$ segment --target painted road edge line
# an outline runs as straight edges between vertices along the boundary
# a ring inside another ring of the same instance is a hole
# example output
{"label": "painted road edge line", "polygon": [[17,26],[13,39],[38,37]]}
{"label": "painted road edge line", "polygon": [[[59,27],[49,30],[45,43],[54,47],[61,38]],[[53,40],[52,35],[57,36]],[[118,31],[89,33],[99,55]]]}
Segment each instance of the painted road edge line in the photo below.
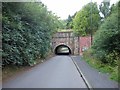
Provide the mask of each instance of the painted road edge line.
{"label": "painted road edge line", "polygon": [[81,70],[77,64],[73,59],[71,56],[70,56],[77,69],[83,79],[89,90],[93,90],[92,86],[91,86],[85,77]]}

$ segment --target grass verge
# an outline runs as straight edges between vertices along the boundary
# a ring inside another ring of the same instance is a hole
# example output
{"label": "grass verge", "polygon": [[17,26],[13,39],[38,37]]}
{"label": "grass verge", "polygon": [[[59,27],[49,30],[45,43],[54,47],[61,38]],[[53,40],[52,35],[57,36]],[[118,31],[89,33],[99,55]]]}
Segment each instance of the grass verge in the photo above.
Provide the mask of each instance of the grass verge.
{"label": "grass verge", "polygon": [[110,79],[111,79],[120,83],[120,75],[119,77],[120,74],[118,70],[118,66],[114,66],[114,67],[108,64],[105,64],[103,63],[99,60],[95,58],[91,55],[91,51],[89,50],[87,51],[85,51],[83,55],[84,60],[92,67],[97,69],[98,70],[103,73],[108,73],[110,75]]}

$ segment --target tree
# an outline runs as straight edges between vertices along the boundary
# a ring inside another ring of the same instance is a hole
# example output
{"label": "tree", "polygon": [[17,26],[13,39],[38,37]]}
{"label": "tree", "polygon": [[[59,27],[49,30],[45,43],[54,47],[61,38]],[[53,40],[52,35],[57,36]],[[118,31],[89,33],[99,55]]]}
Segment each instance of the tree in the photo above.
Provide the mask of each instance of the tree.
{"label": "tree", "polygon": [[67,29],[71,29],[72,16],[69,15],[67,20],[66,21],[66,27]]}
{"label": "tree", "polygon": [[109,14],[110,12],[110,0],[103,0],[103,1],[99,6],[100,11],[104,16],[105,19]]}
{"label": "tree", "polygon": [[73,28],[76,35],[82,35],[85,36],[83,35],[88,35],[96,31],[98,28],[100,22],[100,18],[99,11],[97,7],[97,4],[95,3],[89,3],[83,7],[79,12],[77,12],[73,20]]}
{"label": "tree", "polygon": [[[120,36],[119,21],[120,17],[118,13],[118,10],[120,9],[114,9],[111,13],[111,15],[106,18],[108,19],[105,19],[104,23],[101,25],[99,29],[96,33],[94,37],[93,47],[92,45],[92,47],[95,53],[95,56],[101,60],[102,62],[112,64],[112,65],[116,63],[117,62],[115,61],[120,59],[120,39],[119,41]],[[117,3],[115,6],[114,4],[114,8],[120,8]]]}

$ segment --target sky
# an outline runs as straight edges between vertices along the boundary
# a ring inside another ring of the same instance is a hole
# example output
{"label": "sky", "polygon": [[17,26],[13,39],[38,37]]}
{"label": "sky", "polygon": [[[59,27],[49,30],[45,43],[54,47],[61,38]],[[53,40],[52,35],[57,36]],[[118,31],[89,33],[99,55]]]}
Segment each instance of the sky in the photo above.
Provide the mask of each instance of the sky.
{"label": "sky", "polygon": [[[91,1],[91,0],[45,0],[41,0],[42,2],[43,3],[47,6],[48,10],[53,12],[54,13],[59,17],[62,19],[67,19],[68,17],[68,15],[74,15],[74,13],[78,11],[85,5]],[[103,0],[92,0],[92,1],[92,2],[97,2],[98,6]],[[110,4],[116,3],[118,0],[110,0]]]}

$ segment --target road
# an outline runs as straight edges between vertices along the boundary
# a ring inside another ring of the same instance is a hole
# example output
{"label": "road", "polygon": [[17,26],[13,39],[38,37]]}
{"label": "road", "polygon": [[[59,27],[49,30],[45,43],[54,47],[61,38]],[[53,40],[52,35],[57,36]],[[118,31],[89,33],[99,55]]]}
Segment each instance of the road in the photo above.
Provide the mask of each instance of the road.
{"label": "road", "polygon": [[41,64],[40,64],[17,76],[12,78],[8,81],[4,83],[3,84],[3,88],[87,88],[86,85],[83,80],[80,76],[80,75],[75,66],[72,60],[69,56],[56,56],[52,58]]}

